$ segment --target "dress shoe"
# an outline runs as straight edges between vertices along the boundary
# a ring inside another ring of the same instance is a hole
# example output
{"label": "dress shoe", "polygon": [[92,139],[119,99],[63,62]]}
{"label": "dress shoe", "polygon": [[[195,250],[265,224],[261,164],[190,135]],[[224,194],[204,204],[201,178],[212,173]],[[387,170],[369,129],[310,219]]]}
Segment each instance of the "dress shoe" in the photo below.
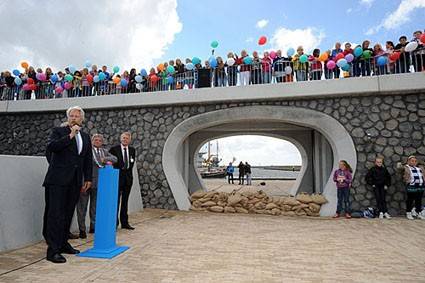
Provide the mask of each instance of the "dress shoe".
{"label": "dress shoe", "polygon": [[128,224],[122,224],[121,227],[123,229],[134,230],[136,229]]}
{"label": "dress shoe", "polygon": [[57,253],[51,256],[47,256],[46,258],[47,260],[52,262],[55,263],[65,263],[66,261],[65,256],[64,258],[61,254]]}
{"label": "dress shoe", "polygon": [[88,238],[87,237],[87,235],[85,231],[80,231],[79,234],[79,238],[84,239]]}
{"label": "dress shoe", "polygon": [[69,245],[67,246],[61,250],[62,253],[69,254],[79,254],[80,252],[79,250],[75,249]]}
{"label": "dress shoe", "polygon": [[94,228],[90,228],[89,231],[90,235],[91,234],[95,233],[95,229]]}
{"label": "dress shoe", "polygon": [[79,236],[70,232],[68,235],[68,239],[78,239],[79,237]]}

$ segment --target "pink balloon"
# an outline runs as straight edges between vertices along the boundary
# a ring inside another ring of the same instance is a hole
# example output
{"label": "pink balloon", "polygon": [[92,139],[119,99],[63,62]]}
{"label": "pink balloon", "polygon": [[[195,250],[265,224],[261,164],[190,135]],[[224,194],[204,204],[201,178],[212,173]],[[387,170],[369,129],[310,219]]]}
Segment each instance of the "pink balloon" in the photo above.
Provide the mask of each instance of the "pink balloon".
{"label": "pink balloon", "polygon": [[275,57],[277,56],[275,51],[271,51],[270,53],[270,57],[273,59],[277,58]]}
{"label": "pink balloon", "polygon": [[59,86],[55,88],[55,93],[62,93],[63,92],[63,88]]}
{"label": "pink balloon", "polygon": [[64,85],[65,89],[69,90],[70,89],[72,88],[72,84],[68,82],[67,81]]}
{"label": "pink balloon", "polygon": [[326,65],[329,70],[331,70],[335,68],[336,67],[336,63],[332,60],[331,60],[327,62],[327,65]]}
{"label": "pink balloon", "polygon": [[24,88],[22,89],[26,91],[30,90],[31,90],[31,89],[30,85],[26,83],[27,84],[24,84],[22,88]]}

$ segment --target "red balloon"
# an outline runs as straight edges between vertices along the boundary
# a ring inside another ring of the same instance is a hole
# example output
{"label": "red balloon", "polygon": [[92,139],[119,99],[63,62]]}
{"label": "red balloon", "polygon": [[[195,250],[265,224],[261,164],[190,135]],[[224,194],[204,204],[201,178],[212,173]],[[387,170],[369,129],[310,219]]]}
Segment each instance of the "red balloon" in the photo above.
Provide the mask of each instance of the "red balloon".
{"label": "red balloon", "polygon": [[55,92],[58,93],[62,93],[63,92],[63,88],[59,86],[55,88]]}
{"label": "red balloon", "polygon": [[400,52],[394,52],[389,56],[390,60],[394,61],[398,60],[400,56]]}
{"label": "red balloon", "polygon": [[93,76],[90,74],[89,73],[86,77],[87,81],[90,83],[94,82],[93,81]]}
{"label": "red balloon", "polygon": [[339,53],[335,56],[335,60],[337,61],[346,57],[344,55],[343,53]]}
{"label": "red balloon", "polygon": [[29,86],[30,88],[30,89],[35,91],[37,89],[37,85],[33,84]]}
{"label": "red balloon", "polygon": [[261,36],[258,41],[259,46],[260,45],[264,45],[267,41],[267,38],[265,36]]}
{"label": "red balloon", "polygon": [[158,82],[159,78],[158,79],[157,75],[152,75],[150,78],[151,82],[155,84]]}
{"label": "red balloon", "polygon": [[424,44],[425,44],[425,33],[423,33],[420,37],[420,41]]}
{"label": "red balloon", "polygon": [[28,78],[27,80],[27,84],[34,84],[34,80],[32,78]]}

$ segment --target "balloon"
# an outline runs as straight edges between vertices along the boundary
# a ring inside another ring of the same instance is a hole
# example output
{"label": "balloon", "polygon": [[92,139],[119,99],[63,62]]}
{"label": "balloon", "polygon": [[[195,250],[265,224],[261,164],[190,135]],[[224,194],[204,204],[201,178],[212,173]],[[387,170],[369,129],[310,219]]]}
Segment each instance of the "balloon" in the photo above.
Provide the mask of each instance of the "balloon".
{"label": "balloon", "polygon": [[[342,70],[347,72],[348,71],[350,70],[350,66],[348,63],[344,65],[341,67]],[[339,62],[343,60],[344,60],[346,59],[341,59]]]}
{"label": "balloon", "polygon": [[424,44],[425,44],[425,33],[423,33],[420,37],[420,41]]}
{"label": "balloon", "polygon": [[113,72],[116,73],[118,73],[120,69],[118,66],[114,66],[113,68]]}
{"label": "balloon", "polygon": [[141,73],[140,71],[141,76],[145,77],[146,75],[147,77],[147,71],[145,69],[141,69]]}
{"label": "balloon", "polygon": [[136,83],[136,89],[141,90],[142,89],[142,85],[138,83],[137,85]]}
{"label": "balloon", "polygon": [[37,85],[33,84],[31,85],[29,85],[30,90],[34,90],[34,92],[37,88]]}
{"label": "balloon", "polygon": [[243,63],[249,65],[253,63],[253,59],[250,57],[248,56],[243,59]]}
{"label": "balloon", "polygon": [[87,81],[90,83],[94,82],[93,81],[93,76],[90,74],[89,73],[86,77]]}
{"label": "balloon", "polygon": [[72,83],[68,82],[65,82],[64,87],[67,91],[68,90],[72,88]]}
{"label": "balloon", "polygon": [[20,71],[16,69],[14,69],[12,73],[14,74],[12,75],[19,76],[20,75]]}
{"label": "balloon", "polygon": [[22,89],[26,91],[30,90],[30,85],[26,83],[27,84],[24,84],[22,88],[24,88]]}
{"label": "balloon", "polygon": [[322,53],[319,57],[319,60],[323,62],[325,62],[328,58],[328,53],[324,52],[326,53]]}
{"label": "balloon", "polygon": [[386,56],[379,56],[377,59],[377,65],[379,66],[383,66],[387,64],[388,60]]}
{"label": "balloon", "polygon": [[25,69],[27,69],[29,66],[28,62],[24,61],[21,62],[21,67]]}
{"label": "balloon", "polygon": [[354,59],[354,55],[350,53],[345,56],[345,60],[349,63],[353,61]]}
{"label": "balloon", "polygon": [[68,69],[70,73],[70,74],[74,74],[76,72],[76,68],[74,66],[70,65],[68,68]]}
{"label": "balloon", "polygon": [[400,52],[394,52],[388,57],[393,61],[397,61],[400,57]]}
{"label": "balloon", "polygon": [[233,66],[235,63],[235,59],[233,58],[228,58],[227,61],[227,65],[229,66]]}
{"label": "balloon", "polygon": [[270,57],[271,59],[275,59],[277,55],[275,51],[271,51],[270,53]]}
{"label": "balloon", "polygon": [[113,78],[113,82],[116,84],[119,84],[121,80],[120,78],[116,76],[116,77]]}
{"label": "balloon", "polygon": [[308,61],[310,61],[310,62],[316,59],[315,58],[313,55],[309,55],[308,57]]}
{"label": "balloon", "polygon": [[305,54],[304,54],[300,56],[299,59],[300,63],[306,63],[308,59],[307,55]]}
{"label": "balloon", "polygon": [[217,62],[216,57],[215,59],[212,55],[209,59],[210,66],[213,68],[216,68],[217,66]]}
{"label": "balloon", "polygon": [[211,42],[211,47],[213,48],[217,48],[219,44],[217,43],[219,42],[215,40]]}
{"label": "balloon", "polygon": [[99,72],[98,76],[100,81],[102,81],[106,79],[106,74],[102,72]]}
{"label": "balloon", "polygon": [[168,74],[173,74],[175,72],[175,68],[172,66],[171,65],[167,66],[167,70],[166,68]]}
{"label": "balloon", "polygon": [[55,93],[62,93],[63,92],[63,88],[59,86],[55,88]]}
{"label": "balloon", "polygon": [[128,83],[129,82],[125,79],[121,79],[121,83],[120,81],[122,87],[127,87]]}
{"label": "balloon", "polygon": [[261,36],[258,41],[259,46],[260,45],[264,45],[267,41],[267,38],[265,36]]}
{"label": "balloon", "polygon": [[173,84],[174,80],[175,79],[171,76],[168,76],[167,79],[167,83],[169,84]]}
{"label": "balloon", "polygon": [[372,53],[370,50],[364,50],[362,54],[365,59],[369,59],[371,57]]}
{"label": "balloon", "polygon": [[339,67],[343,67],[341,66],[347,65],[347,60],[345,59],[341,59],[337,61],[337,66]]}
{"label": "balloon", "polygon": [[353,52],[355,57],[358,57],[362,55],[363,54],[363,50],[362,47],[358,46],[354,49],[354,50]]}
{"label": "balloon", "polygon": [[45,74],[43,73],[37,73],[36,76],[37,80],[41,81],[45,81],[47,79]]}
{"label": "balloon", "polygon": [[405,46],[405,51],[407,52],[411,52],[415,50],[418,46],[418,43],[414,41],[410,42]]}
{"label": "balloon", "polygon": [[90,68],[92,64],[91,63],[91,62],[87,60],[85,63],[85,67],[88,68]]}
{"label": "balloon", "polygon": [[333,60],[329,60],[326,65],[329,70],[331,70],[335,68],[336,66],[335,62]]}
{"label": "balloon", "polygon": [[163,63],[160,63],[157,67],[158,71],[160,71],[160,72],[164,70],[164,68],[165,68]]}
{"label": "balloon", "polygon": [[150,79],[153,84],[156,84],[157,83],[159,79],[157,75],[154,75],[150,76]]}
{"label": "balloon", "polygon": [[344,58],[344,54],[342,53],[338,53],[335,57],[335,61],[338,62],[339,60]]}
{"label": "balloon", "polygon": [[287,54],[289,58],[290,57],[295,54],[295,52],[294,48],[290,48],[287,50]]}
{"label": "balloon", "polygon": [[201,60],[197,57],[193,57],[192,60],[192,62],[194,65],[201,64]]}
{"label": "balloon", "polygon": [[286,66],[285,68],[285,72],[288,76],[289,75],[292,73],[292,68],[290,66]]}
{"label": "balloon", "polygon": [[138,75],[136,76],[135,77],[135,81],[138,83],[142,82],[143,79],[142,76]]}
{"label": "balloon", "polygon": [[65,80],[69,82],[71,82],[73,80],[73,76],[70,74],[66,74],[65,76]]}
{"label": "balloon", "polygon": [[96,83],[98,83],[100,80],[99,76],[97,75],[96,74],[93,78],[93,81]]}
{"label": "balloon", "polygon": [[27,84],[34,84],[34,80],[32,78],[28,78],[27,80]]}
{"label": "balloon", "polygon": [[22,84],[22,82],[21,78],[17,77],[14,79],[14,83],[18,86]]}
{"label": "balloon", "polygon": [[187,63],[185,66],[188,71],[189,69],[189,71],[194,69],[194,64],[192,63]]}
{"label": "balloon", "polygon": [[55,74],[50,77],[50,81],[53,83],[56,83],[58,80],[58,76]]}

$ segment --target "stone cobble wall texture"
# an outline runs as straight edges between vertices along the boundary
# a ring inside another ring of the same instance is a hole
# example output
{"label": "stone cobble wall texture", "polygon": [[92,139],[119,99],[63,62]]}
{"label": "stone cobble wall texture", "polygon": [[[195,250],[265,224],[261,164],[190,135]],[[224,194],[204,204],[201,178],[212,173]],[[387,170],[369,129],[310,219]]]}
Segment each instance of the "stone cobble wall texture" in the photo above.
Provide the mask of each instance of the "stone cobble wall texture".
{"label": "stone cobble wall texture", "polygon": [[[400,174],[396,168],[397,162],[405,162],[407,156],[414,154],[420,159],[425,158],[425,94],[419,93],[394,95],[336,97],[292,100],[192,105],[185,106],[147,107],[119,109],[86,110],[85,130],[91,134],[100,133],[105,136],[105,143],[107,147],[118,144],[120,132],[128,131],[132,133],[133,145],[136,149],[140,184],[144,207],[173,209],[177,208],[162,167],[162,154],[164,143],[174,127],[189,117],[203,113],[231,107],[243,107],[257,105],[277,105],[312,109],[325,113],[339,121],[352,136],[357,152],[357,171],[354,178],[351,195],[353,209],[358,210],[375,205],[374,193],[365,183],[364,176],[378,154],[385,158],[385,163],[394,181],[387,192],[387,197],[390,213],[395,214],[403,213],[405,209],[405,193]],[[60,125],[65,119],[65,113],[62,111],[49,113],[13,113],[0,114],[1,123],[0,132],[0,154],[19,155],[44,155],[47,138],[52,127]]]}

